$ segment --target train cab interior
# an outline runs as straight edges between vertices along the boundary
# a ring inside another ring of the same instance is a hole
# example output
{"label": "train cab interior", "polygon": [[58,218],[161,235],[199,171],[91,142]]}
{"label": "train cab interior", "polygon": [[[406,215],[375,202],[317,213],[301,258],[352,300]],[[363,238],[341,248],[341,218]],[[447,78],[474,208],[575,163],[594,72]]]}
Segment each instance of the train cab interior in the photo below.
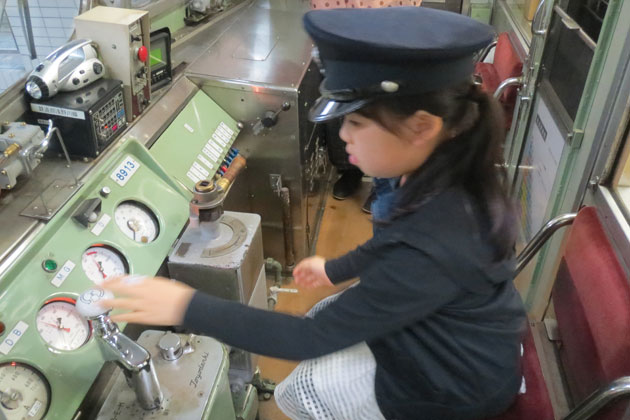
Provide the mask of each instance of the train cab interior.
{"label": "train cab interior", "polygon": [[[313,42],[302,27],[302,16],[313,7],[311,0],[0,0],[0,419],[59,420],[113,419],[286,420],[274,400],[274,386],[288,376],[296,362],[259,356],[181,328],[116,323],[82,304],[83,295],[94,296],[103,280],[121,275],[160,276],[179,280],[205,293],[260,309],[303,315],[319,300],[346,287],[302,289],[291,278],[294,266],[310,255],[334,258],[372,238],[372,218],[362,208],[371,191],[372,179],[364,175],[355,194],[341,201],[331,195],[339,174],[329,157],[330,130],[309,120],[308,111],[318,97],[322,75],[312,55]],[[523,383],[514,403],[494,420],[630,419],[630,85],[630,1],[622,0],[425,0],[415,5],[464,15],[494,27],[496,39],[476,54],[474,81],[499,101],[504,111],[506,132],[502,166],[519,217],[514,282],[527,311],[528,326],[522,349]]]}

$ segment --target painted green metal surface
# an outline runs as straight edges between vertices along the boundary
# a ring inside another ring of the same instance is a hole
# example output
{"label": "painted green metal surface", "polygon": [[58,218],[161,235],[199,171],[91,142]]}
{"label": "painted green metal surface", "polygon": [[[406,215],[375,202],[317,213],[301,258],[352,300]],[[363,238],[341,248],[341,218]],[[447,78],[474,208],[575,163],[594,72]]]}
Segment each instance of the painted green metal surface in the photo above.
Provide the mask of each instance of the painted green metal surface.
{"label": "painted green metal surface", "polygon": [[156,19],[151,21],[151,31],[152,31],[166,27],[168,27],[171,33],[171,34],[175,34],[181,29],[185,26],[184,19],[185,15],[186,5],[182,4],[181,6],[160,17]]}
{"label": "painted green metal surface", "polygon": [[[150,152],[165,169],[167,173],[191,189],[200,177],[199,170],[204,177],[208,173],[206,179],[212,177],[219,167],[222,161],[240,130],[236,121],[232,118],[202,91],[199,91],[186,106],[153,145]],[[228,127],[232,134],[225,141],[213,139],[222,124]]]}
{"label": "painted green metal surface", "polygon": [[[203,420],[227,420],[236,419],[236,416],[232,400],[232,395],[230,390],[228,377],[229,363],[223,363],[215,382],[215,386],[212,394],[210,397],[203,416]],[[225,356],[223,360],[228,361],[227,351],[224,346]]]}
{"label": "painted green metal surface", "polygon": [[[20,320],[28,324],[28,328],[7,355],[0,354],[0,363],[14,361],[26,363],[39,370],[47,378],[51,388],[51,403],[46,419],[71,419],[104,363],[94,337],[76,351],[58,351],[49,349],[37,331],[36,316],[39,309],[50,298],[62,296],[75,298],[83,291],[94,285],[82,271],[81,258],[84,251],[93,244],[106,244],[118,249],[127,260],[130,273],[151,275],[156,273],[187,220],[190,195],[176,183],[140,143],[132,140],[120,145],[107,160],[102,161],[85,180],[85,185],[43,229],[2,279],[3,289],[0,296],[0,318],[6,325],[9,333]],[[159,235],[152,243],[135,243],[120,230],[113,219],[113,211],[124,200],[135,200],[141,202],[154,212],[159,223]],[[108,214],[112,219],[98,236],[71,218],[83,200],[98,197],[102,187],[111,188],[110,196],[102,199],[101,215]],[[139,166],[123,187],[112,180],[112,174],[130,156]],[[52,282],[66,261],[74,261],[75,267],[58,288]],[[54,259],[60,268],[54,273],[47,273],[41,263],[47,259]],[[7,332],[0,339],[7,340]]]}

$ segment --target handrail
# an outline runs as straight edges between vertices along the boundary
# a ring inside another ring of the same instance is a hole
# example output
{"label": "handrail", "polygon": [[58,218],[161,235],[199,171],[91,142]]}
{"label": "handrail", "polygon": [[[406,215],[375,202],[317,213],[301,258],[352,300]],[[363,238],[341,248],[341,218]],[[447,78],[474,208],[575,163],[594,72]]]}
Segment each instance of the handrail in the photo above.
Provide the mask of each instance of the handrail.
{"label": "handrail", "polygon": [[491,50],[497,46],[498,41],[494,40],[483,49],[479,54],[477,58],[476,62],[483,62],[486,58]]}
{"label": "handrail", "polygon": [[518,77],[514,77],[508,78],[502,81],[494,92],[493,97],[496,99],[500,98],[504,91],[507,87],[515,85],[520,87],[523,83],[523,79],[522,76],[516,76]]}
{"label": "handrail", "polygon": [[567,415],[563,420],[587,420],[614,399],[630,395],[630,376],[625,376],[615,380],[595,391]]}
{"label": "handrail", "polygon": [[528,243],[521,253],[517,257],[517,263],[515,272],[515,276],[519,274],[522,270],[530,261],[537,252],[556,231],[560,228],[568,225],[572,223],[577,215],[577,213],[570,213],[566,214],[560,215],[552,219],[544,225]]}

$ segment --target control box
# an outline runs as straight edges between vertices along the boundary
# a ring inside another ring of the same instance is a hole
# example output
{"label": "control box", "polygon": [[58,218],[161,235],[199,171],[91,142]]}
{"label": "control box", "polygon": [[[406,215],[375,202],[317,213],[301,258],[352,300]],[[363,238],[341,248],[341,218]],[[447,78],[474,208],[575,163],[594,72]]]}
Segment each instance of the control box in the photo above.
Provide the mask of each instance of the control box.
{"label": "control box", "polygon": [[[45,129],[49,119],[53,120],[54,126],[59,128],[69,155],[87,157],[97,157],[103,149],[109,145],[124,129],[127,125],[123,95],[123,86],[120,80],[101,79],[86,87],[73,92],[61,93],[48,100],[31,102],[31,108],[38,123]],[[61,150],[55,142],[51,147]]]}
{"label": "control box", "polygon": [[128,121],[132,121],[139,116],[149,103],[150,99],[151,87],[149,62],[150,40],[150,24],[149,15],[147,11],[98,6],[74,18],[77,37],[90,39],[99,46],[99,52],[110,77],[121,80],[124,88],[125,107]]}

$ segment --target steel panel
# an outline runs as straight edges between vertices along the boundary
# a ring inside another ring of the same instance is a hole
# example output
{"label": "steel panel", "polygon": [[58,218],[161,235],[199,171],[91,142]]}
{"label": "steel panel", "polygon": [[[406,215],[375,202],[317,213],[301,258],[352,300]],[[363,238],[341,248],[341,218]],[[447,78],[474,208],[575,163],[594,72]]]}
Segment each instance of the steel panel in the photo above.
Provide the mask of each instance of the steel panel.
{"label": "steel panel", "polygon": [[[272,185],[271,175],[280,175],[282,185],[289,188],[291,199],[291,211],[296,262],[312,253],[317,228],[321,216],[327,177],[330,172],[329,166],[316,168],[321,159],[324,142],[319,129],[307,120],[307,111],[317,97],[321,76],[310,60],[311,41],[303,30],[301,20],[304,10],[304,3],[290,7],[279,1],[259,1],[244,12],[217,40],[202,56],[187,69],[187,76],[223,109],[244,126],[234,144],[248,159],[248,167],[235,183],[225,203],[226,209],[261,214],[265,256],[273,257],[286,265],[283,230],[282,203],[279,193]],[[260,129],[259,119],[268,111],[278,112],[286,101],[291,109],[279,112],[277,122],[273,127]],[[265,49],[270,49],[265,59],[255,60],[246,57],[262,56]],[[262,42],[257,47],[254,36],[261,36]],[[272,48],[269,40],[276,40]]]}
{"label": "steel panel", "polygon": [[245,81],[254,84],[296,88],[310,60],[311,40],[303,30],[301,24],[302,10],[282,10],[265,8],[254,5],[242,13],[239,17],[217,40],[212,46],[187,69],[187,74],[207,78]]}

